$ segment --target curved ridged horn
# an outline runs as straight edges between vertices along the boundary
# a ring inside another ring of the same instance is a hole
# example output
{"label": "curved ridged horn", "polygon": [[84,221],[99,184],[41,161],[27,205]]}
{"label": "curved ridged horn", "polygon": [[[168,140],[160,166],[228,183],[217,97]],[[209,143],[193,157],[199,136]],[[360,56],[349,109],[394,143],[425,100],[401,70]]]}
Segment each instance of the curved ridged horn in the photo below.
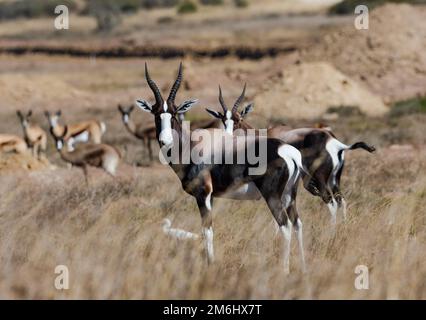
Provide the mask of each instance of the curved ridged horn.
{"label": "curved ridged horn", "polygon": [[245,84],[242,92],[238,99],[236,101],[232,109],[233,112],[237,112],[238,108],[243,100],[245,95],[246,88],[246,84]]}
{"label": "curved ridged horn", "polygon": [[180,62],[178,72],[177,77],[170,91],[169,98],[168,96],[167,102],[169,106],[174,107],[175,105],[175,103],[174,103],[177,92],[181,84],[182,80],[182,62]]}
{"label": "curved ridged horn", "polygon": [[222,93],[221,87],[219,84],[219,101],[223,109],[224,113],[225,115],[227,111],[227,107],[224,101]]}
{"label": "curved ridged horn", "polygon": [[163,101],[160,91],[156,84],[151,78],[148,71],[147,63],[145,63],[145,75],[147,82],[149,86],[153,92],[155,97],[157,107],[162,107]]}

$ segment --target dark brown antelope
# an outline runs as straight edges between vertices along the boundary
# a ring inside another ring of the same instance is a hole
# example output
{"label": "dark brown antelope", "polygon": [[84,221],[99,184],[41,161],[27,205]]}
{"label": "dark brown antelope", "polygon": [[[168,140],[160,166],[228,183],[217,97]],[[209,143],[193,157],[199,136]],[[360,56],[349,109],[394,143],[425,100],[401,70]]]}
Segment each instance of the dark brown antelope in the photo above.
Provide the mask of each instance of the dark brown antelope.
{"label": "dark brown antelope", "polygon": [[131,114],[134,109],[134,105],[129,106],[128,109],[118,104],[118,109],[122,117],[122,120],[127,130],[138,139],[142,140],[149,153],[149,158],[151,162],[153,160],[153,156],[151,142],[152,140],[156,140],[156,130],[155,125],[143,125],[139,123],[137,124],[130,118]]}
{"label": "dark brown antelope", "polygon": [[28,151],[27,145],[25,141],[21,138],[15,135],[5,134],[0,134],[0,152],[8,153],[9,152],[13,152],[18,154],[22,154]]}
{"label": "dark brown antelope", "polygon": [[24,138],[27,144],[28,148],[30,148],[34,157],[40,159],[41,153],[45,154],[47,146],[47,135],[45,131],[39,126],[31,122],[30,119],[32,115],[32,110],[28,111],[26,115],[22,114],[18,109],[17,114],[23,129]]}
{"label": "dark brown antelope", "polygon": [[[375,151],[374,147],[369,145],[364,142],[357,142],[351,145],[346,145],[339,141],[331,131],[330,127],[314,128],[306,128],[292,129],[287,126],[278,126],[267,129],[267,133],[268,137],[278,139],[295,147],[301,152],[304,166],[310,175],[303,175],[304,186],[309,192],[315,196],[319,196],[327,205],[331,215],[331,220],[334,227],[336,223],[336,216],[338,209],[342,209],[343,219],[346,219],[347,204],[340,190],[340,181],[344,165],[344,153],[346,150],[363,149],[371,153]],[[253,103],[246,105],[240,113],[238,109],[244,98],[246,86],[244,86],[243,92],[231,110],[228,110],[223,100],[221,90],[219,99],[223,109],[223,113],[207,109],[211,115],[222,120],[227,131],[231,133],[235,130],[242,134],[253,127],[245,121],[245,117],[253,110]]]}
{"label": "dark brown antelope", "polygon": [[[220,197],[253,200],[264,198],[283,235],[284,243],[284,271],[289,273],[289,264],[290,244],[293,224],[298,236],[301,259],[304,267],[304,260],[302,238],[302,224],[298,215],[295,204],[299,174],[302,167],[300,152],[295,148],[276,139],[272,139],[261,136],[249,136],[241,137],[244,144],[238,143],[237,137],[226,134],[221,130],[210,129],[201,131],[208,133],[218,132],[232,144],[212,143],[203,139],[199,141],[193,141],[184,135],[190,130],[183,130],[178,118],[179,114],[187,112],[194,104],[193,100],[186,101],[179,105],[175,105],[175,98],[182,80],[182,64],[180,65],[177,77],[166,100],[164,100],[157,85],[151,78],[145,63],[145,74],[147,82],[155,97],[155,101],[153,105],[144,100],[137,100],[137,104],[141,109],[154,115],[156,127],[157,140],[165,157],[170,154],[171,158],[166,161],[180,179],[184,190],[195,198],[201,215],[202,223],[202,231],[208,262],[214,261],[212,213],[213,197]],[[264,160],[262,172],[253,173],[251,170],[257,166],[244,157],[243,161],[237,161],[239,154],[249,154],[250,150],[266,150],[261,155]],[[222,161],[207,161],[196,162],[191,156],[187,163],[183,160],[186,154],[206,145],[205,153],[210,157],[219,154]],[[231,161],[222,160],[230,155]],[[184,154],[183,149],[188,148]]]}
{"label": "dark brown antelope", "polygon": [[[80,142],[83,143],[90,142],[96,144],[102,143],[101,142],[102,137],[106,130],[106,125],[102,122],[94,120],[89,120],[78,123],[69,125],[67,127],[68,128],[66,136],[64,136],[64,140],[69,148],[70,146]],[[48,111],[46,111],[45,114],[49,122],[50,127],[50,131],[53,136],[63,136],[64,131],[66,126],[59,125],[59,120],[61,115],[61,111],[57,111],[56,113],[52,114]]]}
{"label": "dark brown antelope", "polygon": [[62,134],[58,136],[52,133],[56,143],[56,147],[64,161],[78,167],[82,168],[87,185],[88,183],[88,167],[91,166],[103,169],[105,172],[114,177],[116,174],[116,170],[121,158],[120,152],[112,146],[105,144],[100,144],[88,143],[75,145],[68,145],[68,148],[64,148],[65,138],[67,136],[68,126],[65,126]]}

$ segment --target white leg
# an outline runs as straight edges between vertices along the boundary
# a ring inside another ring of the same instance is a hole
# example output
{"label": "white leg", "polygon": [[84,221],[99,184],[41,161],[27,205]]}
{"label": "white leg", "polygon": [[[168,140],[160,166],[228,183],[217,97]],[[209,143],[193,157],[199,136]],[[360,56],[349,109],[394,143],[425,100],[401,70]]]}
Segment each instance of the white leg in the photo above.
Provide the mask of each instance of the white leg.
{"label": "white leg", "polygon": [[202,230],[202,234],[203,236],[205,249],[207,253],[208,261],[209,263],[213,263],[214,261],[214,257],[213,234],[213,228],[211,227],[207,228],[203,228]]}
{"label": "white leg", "polygon": [[296,232],[299,248],[299,252],[301,261],[302,271],[304,273],[306,272],[306,268],[304,252],[303,239],[303,225],[300,219],[298,217],[296,224],[295,232]]}
{"label": "white leg", "polygon": [[347,215],[347,205],[346,201],[342,196],[341,201],[342,209],[343,219],[345,221],[346,221]]}
{"label": "white leg", "polygon": [[327,205],[330,212],[331,218],[331,222],[333,227],[335,227],[336,223],[336,215],[338,207],[338,205],[335,199],[333,197],[330,202]]}
{"label": "white leg", "polygon": [[289,261],[290,255],[291,243],[292,225],[290,221],[288,220],[286,225],[281,226],[280,228],[283,235],[283,240],[284,266],[284,270],[285,274],[289,274]]}

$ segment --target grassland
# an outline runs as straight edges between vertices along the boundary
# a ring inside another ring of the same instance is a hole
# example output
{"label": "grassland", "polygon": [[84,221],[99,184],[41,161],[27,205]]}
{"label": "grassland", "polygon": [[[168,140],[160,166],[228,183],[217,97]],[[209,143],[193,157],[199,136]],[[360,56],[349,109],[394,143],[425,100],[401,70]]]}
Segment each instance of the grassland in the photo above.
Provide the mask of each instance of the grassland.
{"label": "grassland", "polygon": [[[340,215],[336,235],[331,232],[328,211],[324,204],[301,188],[297,199],[299,211],[304,224],[304,236],[308,270],[305,275],[300,272],[296,240],[292,243],[291,272],[287,277],[283,272],[280,236],[264,201],[253,202],[214,199],[214,218],[216,264],[206,266],[201,241],[176,241],[163,234],[161,226],[164,218],[172,219],[174,226],[200,233],[200,218],[194,200],[182,191],[179,181],[169,168],[156,162],[149,167],[146,150],[123,127],[116,107],[118,103],[129,104],[137,98],[151,99],[152,95],[143,80],[143,64],[146,60],[162,90],[166,91],[181,59],[101,58],[35,55],[0,55],[0,131],[22,135],[15,113],[17,109],[33,109],[35,121],[48,130],[43,111],[62,109],[66,123],[90,118],[103,119],[107,125],[105,142],[119,147],[126,154],[115,179],[96,169],[90,170],[90,187],[83,185],[83,173],[77,168],[68,169],[59,157],[50,138],[47,156],[55,167],[37,170],[10,170],[2,167],[4,154],[0,159],[0,298],[74,299],[78,298],[151,299],[245,299],[426,299],[426,148],[424,98],[415,98],[389,106],[390,113],[374,118],[340,107],[337,119],[315,118],[287,118],[285,110],[266,118],[258,105],[248,119],[258,128],[282,122],[299,127],[326,121],[338,138],[347,143],[364,140],[378,147],[375,155],[360,151],[347,152],[342,188],[349,204],[347,221],[343,222]],[[276,40],[303,39],[308,42],[322,34],[315,15],[311,26],[297,27],[305,24],[306,15],[295,17],[299,25],[280,33],[281,26],[289,21],[283,15],[267,18],[277,3],[269,0],[260,18],[253,5],[244,13],[238,13],[234,29],[221,32],[220,23],[230,24],[236,14],[210,8],[188,17],[175,17],[175,13],[162,9],[150,13],[142,12],[125,22],[106,42],[125,39],[123,31],[134,30],[127,35],[135,40],[143,33],[140,20],[156,35],[168,34],[169,28],[182,24],[182,29],[160,40],[167,44],[175,35],[177,40],[186,39],[188,44],[210,45],[233,40],[256,42],[262,33],[239,32],[274,25],[263,43],[267,45]],[[213,59],[205,57],[184,57],[185,81],[178,95],[178,101],[191,97],[200,98],[200,105],[189,113],[188,119],[207,118],[204,107],[218,108],[217,85],[221,84],[228,104],[240,93],[243,82],[248,82],[247,101],[253,100],[262,88],[286,75],[287,65],[300,63],[298,52],[255,60],[241,60],[231,56]],[[0,24],[1,47],[8,46],[11,42],[24,43],[28,31],[36,42],[57,43],[78,39],[85,45],[99,38],[93,31],[94,21],[77,16],[78,24],[71,34],[63,37],[46,28],[48,22],[45,18],[34,21],[33,28],[24,21],[13,21]],[[56,265],[66,265],[70,273],[69,290],[59,291],[54,286]],[[358,264],[369,267],[369,290],[357,290],[354,284]],[[173,16],[172,24],[165,28],[157,19],[168,14]],[[135,111],[135,120],[147,123],[152,121],[149,115]],[[195,29],[210,17],[214,20],[198,33]],[[140,41],[152,44],[149,32]]]}

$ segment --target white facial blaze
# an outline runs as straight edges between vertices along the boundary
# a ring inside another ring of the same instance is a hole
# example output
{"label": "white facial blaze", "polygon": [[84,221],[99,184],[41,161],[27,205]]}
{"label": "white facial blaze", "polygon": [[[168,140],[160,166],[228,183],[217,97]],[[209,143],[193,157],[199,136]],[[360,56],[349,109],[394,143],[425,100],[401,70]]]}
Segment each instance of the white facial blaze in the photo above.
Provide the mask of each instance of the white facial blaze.
{"label": "white facial blaze", "polygon": [[129,115],[127,114],[126,113],[123,117],[123,119],[124,123],[128,123],[129,121]]}
{"label": "white facial blaze", "polygon": [[60,140],[58,140],[56,144],[57,145],[57,149],[60,150],[63,148],[63,142]]}
{"label": "white facial blaze", "polygon": [[232,118],[232,114],[231,111],[227,110],[226,115],[225,127],[225,131],[230,134],[233,134],[233,130],[234,122],[231,118]]}
{"label": "white facial blaze", "polygon": [[160,115],[161,121],[161,130],[160,134],[159,139],[161,143],[167,146],[172,144],[173,142],[173,138],[171,126],[171,117],[172,117],[170,113],[163,113]]}

